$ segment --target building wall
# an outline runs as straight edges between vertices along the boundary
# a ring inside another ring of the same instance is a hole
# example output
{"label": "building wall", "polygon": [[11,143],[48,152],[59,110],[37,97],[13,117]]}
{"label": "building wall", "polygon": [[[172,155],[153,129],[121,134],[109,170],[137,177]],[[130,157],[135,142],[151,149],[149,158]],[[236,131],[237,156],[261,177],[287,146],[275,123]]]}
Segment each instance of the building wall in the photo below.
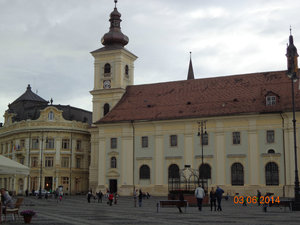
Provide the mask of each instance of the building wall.
{"label": "building wall", "polygon": [[[95,163],[93,168],[95,172],[90,174],[90,180],[94,180],[92,187],[95,191],[100,189],[104,191],[109,187],[109,179],[117,179],[119,194],[130,195],[134,187],[139,188],[154,195],[164,195],[168,193],[168,167],[172,164],[177,164],[181,170],[187,164],[198,171],[202,161],[202,155],[200,139],[197,135],[198,127],[197,121],[207,120],[207,131],[209,136],[208,145],[204,145],[203,154],[204,162],[211,166],[211,178],[208,182],[209,188],[218,185],[231,195],[236,193],[254,195],[257,189],[263,192],[271,192],[281,196],[293,196],[294,172],[294,155],[291,113],[278,114],[242,115],[233,116],[165,121],[153,121],[128,123],[106,124],[98,125],[92,134],[92,140],[97,140],[91,156],[99,159],[99,164]],[[275,162],[279,169],[279,185],[271,186],[266,185],[265,167],[268,162]],[[231,167],[233,163],[242,163],[244,172],[244,186],[232,186],[231,181]],[[139,179],[139,168],[143,165],[148,165],[150,169],[150,180]],[[274,143],[266,143],[266,130],[274,130],[275,139]],[[232,132],[241,132],[241,144],[232,144]],[[177,147],[171,147],[169,137],[173,134],[178,136],[178,143]],[[148,136],[149,145],[146,149],[141,147],[141,136]],[[112,156],[117,157],[117,168],[110,168],[110,160]],[[117,138],[117,149],[110,149],[110,138]],[[270,149],[274,150],[276,154],[267,154]],[[133,141],[133,126],[134,128],[134,144]],[[296,138],[299,140],[299,131]],[[298,153],[298,162],[300,158]]]}
{"label": "building wall", "polygon": [[[14,178],[14,185],[9,187],[9,191],[14,191],[18,194],[23,194],[27,188],[30,192],[32,190],[38,190],[40,187],[40,179],[42,171],[42,178],[41,182],[42,188],[50,189],[50,184],[52,179],[52,190],[54,190],[60,185],[64,185],[64,192],[74,194],[78,192],[86,192],[88,189],[88,173],[90,153],[90,135],[88,131],[88,124],[86,123],[65,120],[62,116],[62,111],[57,110],[54,106],[49,106],[41,112],[40,118],[36,120],[29,120],[6,124],[0,128],[0,154],[19,162],[29,167],[30,171],[29,177],[22,178],[24,183],[21,191],[18,178]],[[49,167],[46,165],[46,157],[53,157],[53,165]],[[65,150],[61,142],[65,139],[69,140],[69,145]],[[54,146],[47,146],[46,141],[54,138]],[[54,112],[54,119],[49,121],[48,117],[50,111]],[[63,156],[69,158],[69,162],[62,166]],[[80,164],[78,169],[76,163],[80,157]],[[32,158],[36,157],[37,161],[35,165]],[[38,140],[38,143],[35,145],[33,140]],[[82,145],[77,147],[77,141]],[[44,178],[48,176],[49,182]],[[5,149],[8,145],[8,151]]]}

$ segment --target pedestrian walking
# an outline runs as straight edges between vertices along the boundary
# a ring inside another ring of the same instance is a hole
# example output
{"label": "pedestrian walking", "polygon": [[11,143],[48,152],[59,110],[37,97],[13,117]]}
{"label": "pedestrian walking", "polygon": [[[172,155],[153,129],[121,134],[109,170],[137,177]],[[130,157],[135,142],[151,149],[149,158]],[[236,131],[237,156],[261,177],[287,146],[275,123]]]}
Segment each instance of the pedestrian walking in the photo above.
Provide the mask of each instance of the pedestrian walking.
{"label": "pedestrian walking", "polygon": [[224,194],[224,190],[222,189],[218,186],[217,187],[216,192],[217,202],[218,204],[217,209],[218,211],[222,211],[221,203],[223,192]]}
{"label": "pedestrian walking", "polygon": [[137,189],[133,191],[134,205],[134,207],[137,207],[137,194],[138,190]]}
{"label": "pedestrian walking", "polygon": [[108,199],[109,201],[109,205],[112,206],[112,204],[114,197],[113,193],[109,193]]}
{"label": "pedestrian walking", "polygon": [[199,187],[197,189],[196,187],[195,194],[195,195],[197,199],[198,210],[201,211],[202,209],[202,202],[205,195],[204,189],[202,188],[200,184],[199,183]]}
{"label": "pedestrian walking", "polygon": [[214,211],[216,211],[216,193],[213,187],[212,188],[210,192],[210,202],[211,212],[213,208],[214,206]]}
{"label": "pedestrian walking", "polygon": [[143,194],[141,188],[139,191],[139,197],[138,195],[139,201],[139,207],[142,207],[142,202]]}
{"label": "pedestrian walking", "polygon": [[260,205],[260,203],[261,193],[258,189],[257,192],[257,201],[259,207]]}
{"label": "pedestrian walking", "polygon": [[178,198],[180,202],[178,203],[177,208],[178,208],[180,213],[182,213],[181,207],[185,206],[184,205],[184,196],[182,191],[180,191],[179,194]]}
{"label": "pedestrian walking", "polygon": [[117,204],[118,196],[117,192],[115,192],[114,197],[114,204]]}
{"label": "pedestrian walking", "polygon": [[102,203],[103,192],[102,194],[101,190],[99,190],[98,194],[97,192],[98,203],[101,202]]}
{"label": "pedestrian walking", "polygon": [[89,204],[90,202],[90,198],[91,200],[92,194],[90,190],[87,195],[87,200]]}

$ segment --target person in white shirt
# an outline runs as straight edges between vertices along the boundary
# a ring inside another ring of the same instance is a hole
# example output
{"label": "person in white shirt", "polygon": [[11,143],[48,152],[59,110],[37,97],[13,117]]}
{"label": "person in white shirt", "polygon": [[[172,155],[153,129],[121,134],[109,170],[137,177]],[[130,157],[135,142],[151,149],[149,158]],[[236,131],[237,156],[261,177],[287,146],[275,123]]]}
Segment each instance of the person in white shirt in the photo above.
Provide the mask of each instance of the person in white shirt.
{"label": "person in white shirt", "polygon": [[201,186],[200,184],[198,188],[196,188],[195,193],[195,195],[197,199],[197,203],[199,211],[203,210],[202,209],[202,201],[205,195],[205,194],[204,190]]}

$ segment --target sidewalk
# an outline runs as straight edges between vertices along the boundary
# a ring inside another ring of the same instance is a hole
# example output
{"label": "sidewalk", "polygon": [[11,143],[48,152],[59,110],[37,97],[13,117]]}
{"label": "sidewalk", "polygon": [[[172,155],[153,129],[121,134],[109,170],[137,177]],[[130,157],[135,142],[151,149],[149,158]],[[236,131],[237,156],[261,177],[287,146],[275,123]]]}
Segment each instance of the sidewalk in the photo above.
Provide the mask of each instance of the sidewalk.
{"label": "sidewalk", "polygon": [[[20,211],[24,209],[32,209],[37,212],[37,216],[33,218],[31,224],[40,225],[83,225],[106,224],[116,225],[131,224],[136,224],[140,225],[147,224],[178,224],[182,225],[197,224],[222,224],[226,225],[233,224],[245,224],[268,225],[275,224],[300,225],[300,212],[290,212],[287,207],[286,210],[275,207],[268,208],[268,213],[263,212],[262,208],[255,205],[251,205],[246,207],[241,205],[235,205],[232,199],[226,201],[222,201],[223,212],[211,212],[209,207],[204,207],[200,213],[196,207],[191,207],[187,209],[187,213],[180,214],[177,208],[161,208],[159,213],[156,212],[156,204],[158,200],[166,199],[166,197],[153,197],[143,200],[143,206],[140,208],[133,208],[133,198],[127,197],[119,197],[117,205],[109,206],[104,199],[103,203],[98,203],[92,199],[90,205],[87,201],[85,196],[72,196],[65,198],[62,202],[58,202],[54,199],[37,199],[33,197],[25,197],[25,202]],[[3,223],[6,224],[24,224],[22,216],[16,221]]]}

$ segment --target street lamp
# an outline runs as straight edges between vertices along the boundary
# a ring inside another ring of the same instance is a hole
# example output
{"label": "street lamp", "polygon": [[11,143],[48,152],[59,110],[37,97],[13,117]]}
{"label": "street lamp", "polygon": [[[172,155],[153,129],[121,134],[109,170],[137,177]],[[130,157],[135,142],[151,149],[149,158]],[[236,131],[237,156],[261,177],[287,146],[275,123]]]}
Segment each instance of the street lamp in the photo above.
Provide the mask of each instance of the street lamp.
{"label": "street lamp", "polygon": [[[201,178],[201,184],[203,189],[204,187],[204,163],[203,148],[203,144],[204,136],[207,137],[208,133],[207,135],[206,128],[206,124],[207,120],[203,120],[198,122],[198,136],[200,137],[201,143],[201,149],[202,153],[201,160],[202,158],[202,163],[200,167],[200,171],[198,171],[203,173],[201,175],[199,172],[199,178]],[[204,127],[205,131],[203,133],[203,129]],[[202,167],[202,172],[201,170]]]}
{"label": "street lamp", "polygon": [[294,88],[294,84],[298,79],[297,72],[298,74],[298,64],[297,60],[298,56],[297,49],[294,45],[293,41],[293,37],[291,34],[291,30],[290,28],[289,44],[287,48],[287,54],[286,52],[288,70],[287,71],[287,76],[291,79],[292,99],[293,119],[293,124],[294,144],[295,165],[295,188],[294,186],[295,197],[293,206],[293,210],[296,211],[300,211],[300,195],[299,182],[298,173],[297,158],[297,154],[296,133],[296,128],[295,109]]}

